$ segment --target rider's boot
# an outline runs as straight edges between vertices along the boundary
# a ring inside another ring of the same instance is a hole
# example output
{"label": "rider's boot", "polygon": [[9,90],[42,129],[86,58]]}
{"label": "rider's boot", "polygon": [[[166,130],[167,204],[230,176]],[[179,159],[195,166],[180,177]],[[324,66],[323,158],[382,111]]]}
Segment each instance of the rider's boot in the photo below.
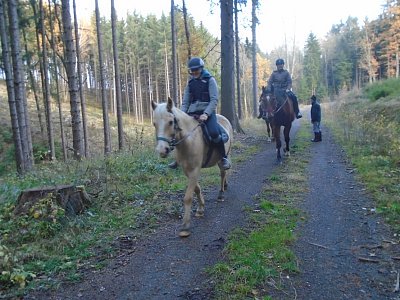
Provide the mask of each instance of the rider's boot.
{"label": "rider's boot", "polygon": [[296,116],[297,119],[302,118],[302,114],[300,113],[298,101],[296,95],[292,93],[291,97],[290,97],[293,103],[293,106]]}
{"label": "rider's boot", "polygon": [[318,142],[318,133],[316,132],[314,132],[314,139],[311,140],[311,142]]}
{"label": "rider's boot", "polygon": [[231,164],[228,158],[227,157],[225,150],[224,141],[223,143],[222,138],[216,145],[217,149],[220,154],[222,158],[221,161],[221,165],[224,170],[227,170],[231,168]]}
{"label": "rider's boot", "polygon": [[259,107],[259,116],[258,114],[257,119],[259,119],[263,117],[263,112]]}

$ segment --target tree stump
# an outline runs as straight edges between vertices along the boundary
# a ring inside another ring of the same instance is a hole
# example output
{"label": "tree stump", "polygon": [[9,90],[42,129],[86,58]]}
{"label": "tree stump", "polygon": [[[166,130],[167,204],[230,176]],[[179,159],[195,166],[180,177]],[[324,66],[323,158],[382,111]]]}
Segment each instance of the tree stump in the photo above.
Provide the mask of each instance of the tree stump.
{"label": "tree stump", "polygon": [[31,208],[42,199],[52,194],[52,199],[57,202],[58,205],[64,209],[67,216],[74,216],[83,212],[91,203],[89,195],[86,192],[84,186],[64,185],[58,186],[48,186],[29,189],[22,191],[18,198],[16,206],[14,210],[14,215],[19,215],[28,214]]}

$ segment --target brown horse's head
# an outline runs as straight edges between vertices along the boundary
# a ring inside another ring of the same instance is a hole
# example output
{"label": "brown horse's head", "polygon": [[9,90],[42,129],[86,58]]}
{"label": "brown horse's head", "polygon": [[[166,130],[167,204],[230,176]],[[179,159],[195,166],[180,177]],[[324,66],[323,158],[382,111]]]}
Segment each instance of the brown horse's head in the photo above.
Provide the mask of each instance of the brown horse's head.
{"label": "brown horse's head", "polygon": [[176,134],[178,129],[177,123],[173,110],[175,109],[174,104],[171,98],[168,99],[167,103],[158,104],[152,101],[153,115],[153,124],[155,128],[156,134],[156,139],[157,143],[156,146],[156,150],[162,158],[166,158],[173,149],[175,141]]}
{"label": "brown horse's head", "polygon": [[272,92],[265,87],[263,85],[262,90],[262,92],[260,96],[260,100],[259,100],[261,107],[264,112],[266,112],[266,116],[269,120],[270,119],[274,116],[274,112],[276,108],[276,100]]}

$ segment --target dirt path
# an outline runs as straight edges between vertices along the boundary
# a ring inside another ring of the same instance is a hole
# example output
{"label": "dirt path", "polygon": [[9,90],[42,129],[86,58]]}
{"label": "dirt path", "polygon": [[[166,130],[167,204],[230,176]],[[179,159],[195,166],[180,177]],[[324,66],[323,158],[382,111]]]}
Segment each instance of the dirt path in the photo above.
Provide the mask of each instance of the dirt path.
{"label": "dirt path", "polygon": [[300,274],[292,278],[286,280],[286,286],[291,286],[290,290],[276,296],[277,299],[375,299],[399,299],[399,293],[394,293],[397,276],[397,272],[400,268],[400,262],[392,257],[399,257],[400,251],[397,237],[392,237],[386,226],[382,224],[380,217],[375,212],[375,208],[372,201],[366,194],[365,188],[354,179],[354,170],[346,161],[342,151],[335,143],[329,131],[325,131],[322,143],[313,144],[310,150],[313,157],[308,168],[309,176],[310,192],[300,207],[307,215],[307,221],[297,228],[298,239],[294,247],[295,253],[299,263]]}
{"label": "dirt path", "polygon": [[[147,240],[139,242],[132,246],[132,251],[128,254],[112,261],[108,266],[101,270],[84,273],[84,280],[77,284],[63,285],[55,291],[29,295],[24,299],[158,299],[162,300],[175,299],[212,299],[212,284],[204,273],[204,269],[222,260],[221,251],[225,245],[228,234],[235,228],[246,224],[246,218],[243,207],[254,204],[253,196],[260,192],[266,178],[271,174],[276,163],[275,145],[266,142],[266,137],[256,141],[251,137],[248,142],[264,143],[263,151],[256,154],[249,160],[234,168],[228,179],[229,186],[223,203],[215,201],[218,194],[217,187],[205,191],[206,206],[205,217],[200,219],[192,218],[192,235],[184,240],[176,236],[181,221],[172,222],[167,224]],[[299,125],[296,121],[292,130],[293,137]]]}
{"label": "dirt path", "polygon": [[[311,145],[311,150],[313,157],[309,166],[310,190],[300,208],[307,214],[307,220],[297,228],[298,240],[294,246],[295,253],[299,260],[300,274],[293,277],[282,278],[283,290],[275,290],[273,299],[399,299],[397,294],[393,292],[397,274],[392,271],[400,269],[399,262],[391,258],[400,256],[399,246],[386,241],[395,241],[374,212],[372,202],[365,194],[365,189],[354,180],[353,171],[345,161],[342,151],[335,144],[328,132],[324,132],[323,142]],[[237,226],[245,226],[246,220],[242,207],[254,204],[253,198],[261,189],[265,180],[272,172],[275,167],[275,146],[263,140],[257,141],[265,144],[264,150],[234,169],[229,178],[229,188],[226,195],[226,201],[222,203],[216,202],[217,188],[205,190],[206,204],[206,216],[201,219],[193,219],[191,236],[186,239],[177,238],[177,231],[181,222],[172,221],[161,228],[147,240],[137,242],[126,255],[116,258],[102,270],[85,272],[83,281],[77,284],[62,285],[58,290],[32,294],[25,299],[193,299],[212,299],[213,284],[204,273],[204,269],[222,259],[221,251],[225,245],[228,233]],[[293,135],[300,124],[295,121]]]}

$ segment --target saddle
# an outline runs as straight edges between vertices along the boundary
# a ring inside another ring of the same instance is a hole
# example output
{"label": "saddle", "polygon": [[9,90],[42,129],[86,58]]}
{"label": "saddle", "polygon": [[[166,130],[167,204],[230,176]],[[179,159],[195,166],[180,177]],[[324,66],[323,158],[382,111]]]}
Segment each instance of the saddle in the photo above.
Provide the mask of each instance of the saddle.
{"label": "saddle", "polygon": [[[201,123],[202,133],[203,131],[203,137],[207,145],[212,146],[210,147],[211,149],[214,144],[210,135],[209,134],[207,127],[205,124],[206,123]],[[229,140],[229,136],[224,128],[218,122],[218,125],[219,133],[224,144]]]}
{"label": "saddle", "polygon": [[[206,123],[201,123],[201,130],[202,128],[203,137],[207,145],[211,145],[211,149],[213,144],[212,139],[205,124]],[[219,133],[221,137],[224,144],[229,140],[229,136],[223,126],[221,126],[218,122],[218,127]],[[190,115],[197,120],[199,119],[199,115]]]}
{"label": "saddle", "polygon": [[[210,160],[216,144],[213,142],[206,125],[203,121],[201,124],[202,134],[203,132],[203,138],[206,143],[209,147],[207,153],[206,159],[202,166],[203,167],[204,167],[208,164]],[[224,144],[229,140],[229,136],[225,129],[218,123],[218,127],[219,133]],[[195,115],[193,116],[197,121],[199,116]]]}

